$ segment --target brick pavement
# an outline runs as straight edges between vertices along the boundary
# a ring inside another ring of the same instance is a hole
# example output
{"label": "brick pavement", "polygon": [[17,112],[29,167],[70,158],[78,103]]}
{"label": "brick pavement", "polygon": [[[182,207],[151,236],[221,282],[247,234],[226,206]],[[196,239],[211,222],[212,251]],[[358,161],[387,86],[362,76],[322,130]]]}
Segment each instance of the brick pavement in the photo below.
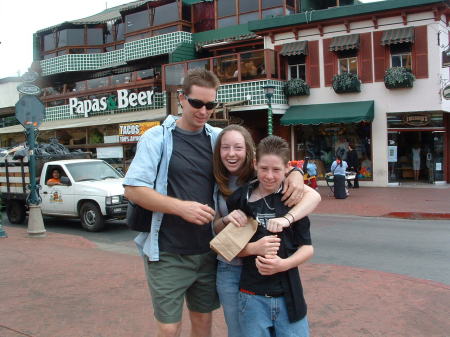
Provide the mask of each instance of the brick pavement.
{"label": "brick pavement", "polygon": [[[156,335],[142,263],[139,257],[101,250],[92,242],[77,236],[49,233],[43,238],[29,238],[25,228],[4,226],[9,238],[0,238],[0,337],[151,337]],[[395,274],[335,265],[307,264],[301,269],[308,304],[312,337],[431,337],[450,337],[450,286]],[[403,212],[408,216],[414,213],[447,214],[450,197],[450,188],[416,188],[412,189],[394,188],[363,188],[352,190],[350,197],[342,201],[328,196],[325,187],[320,187],[324,199],[315,213],[348,214],[371,216],[379,216],[395,212]],[[221,310],[214,312],[213,337],[226,337],[226,331]],[[189,325],[185,311],[182,336],[188,336]]]}

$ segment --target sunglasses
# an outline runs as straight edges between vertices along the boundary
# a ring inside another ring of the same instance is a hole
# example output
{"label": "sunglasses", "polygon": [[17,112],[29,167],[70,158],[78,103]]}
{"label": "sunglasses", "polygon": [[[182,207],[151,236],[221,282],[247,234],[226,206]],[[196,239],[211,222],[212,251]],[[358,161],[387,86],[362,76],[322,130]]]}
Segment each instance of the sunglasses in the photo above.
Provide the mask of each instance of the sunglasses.
{"label": "sunglasses", "polygon": [[194,99],[189,97],[186,95],[185,96],[191,106],[196,109],[199,109],[205,106],[207,110],[211,110],[217,107],[218,103],[218,102],[213,101],[209,102],[206,102],[206,103],[198,99]]}

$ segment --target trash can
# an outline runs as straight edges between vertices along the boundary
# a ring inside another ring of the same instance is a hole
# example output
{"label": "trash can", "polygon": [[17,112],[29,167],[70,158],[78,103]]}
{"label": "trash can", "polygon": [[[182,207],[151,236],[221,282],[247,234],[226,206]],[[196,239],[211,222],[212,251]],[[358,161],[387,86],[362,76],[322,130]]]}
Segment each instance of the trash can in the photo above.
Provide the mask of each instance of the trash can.
{"label": "trash can", "polygon": [[333,177],[334,183],[334,195],[336,199],[343,199],[347,198],[346,187],[346,183],[345,185],[346,180],[345,176],[341,175],[334,175],[334,179]]}

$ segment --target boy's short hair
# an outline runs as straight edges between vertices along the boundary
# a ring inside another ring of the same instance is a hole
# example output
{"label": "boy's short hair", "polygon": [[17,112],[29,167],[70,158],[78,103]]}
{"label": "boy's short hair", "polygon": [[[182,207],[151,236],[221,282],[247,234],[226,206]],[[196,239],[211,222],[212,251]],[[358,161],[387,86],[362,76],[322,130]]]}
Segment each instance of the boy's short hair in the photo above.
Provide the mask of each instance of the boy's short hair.
{"label": "boy's short hair", "polygon": [[290,151],[288,143],[282,138],[278,136],[270,135],[272,136],[268,136],[261,140],[257,147],[256,152],[256,161],[258,162],[263,155],[271,154],[279,156],[283,161],[286,165],[289,161],[290,157]]}
{"label": "boy's short hair", "polygon": [[189,96],[192,86],[196,85],[200,87],[218,89],[220,85],[220,82],[217,76],[212,72],[203,68],[195,68],[188,71],[183,81],[183,93]]}

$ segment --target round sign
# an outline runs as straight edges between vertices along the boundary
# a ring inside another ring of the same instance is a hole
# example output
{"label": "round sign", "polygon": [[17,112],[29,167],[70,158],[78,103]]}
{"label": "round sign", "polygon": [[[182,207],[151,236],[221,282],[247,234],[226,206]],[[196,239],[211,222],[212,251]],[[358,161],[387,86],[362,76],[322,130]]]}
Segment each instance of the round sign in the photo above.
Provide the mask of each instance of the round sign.
{"label": "round sign", "polygon": [[443,98],[447,100],[450,100],[450,84],[448,85],[446,85],[443,90],[442,93]]}
{"label": "round sign", "polygon": [[28,83],[23,83],[19,85],[18,84],[17,89],[18,91],[23,94],[30,95],[40,95],[41,91],[41,90],[38,86]]}
{"label": "round sign", "polygon": [[36,81],[38,79],[39,75],[39,74],[35,72],[30,70],[24,74],[23,74],[21,78],[23,82],[31,83]]}
{"label": "round sign", "polygon": [[26,95],[21,97],[15,106],[17,120],[26,128],[35,128],[39,127],[45,117],[45,108],[43,104],[36,96],[30,95]]}

